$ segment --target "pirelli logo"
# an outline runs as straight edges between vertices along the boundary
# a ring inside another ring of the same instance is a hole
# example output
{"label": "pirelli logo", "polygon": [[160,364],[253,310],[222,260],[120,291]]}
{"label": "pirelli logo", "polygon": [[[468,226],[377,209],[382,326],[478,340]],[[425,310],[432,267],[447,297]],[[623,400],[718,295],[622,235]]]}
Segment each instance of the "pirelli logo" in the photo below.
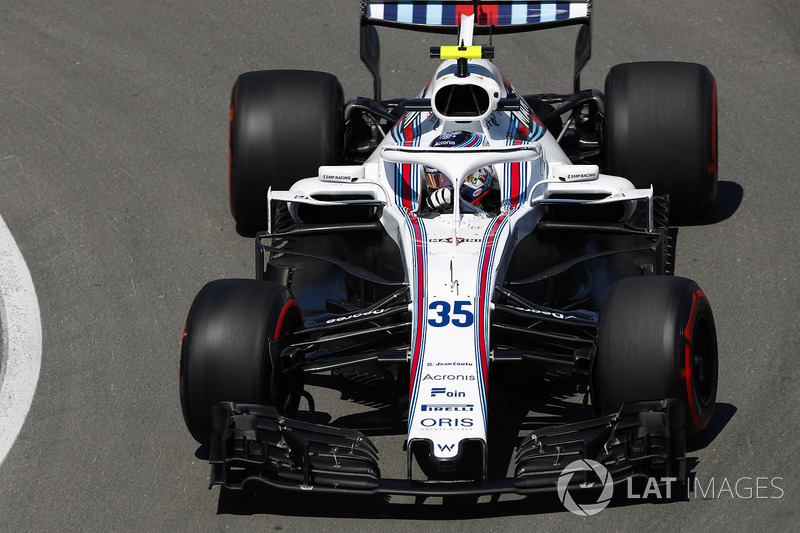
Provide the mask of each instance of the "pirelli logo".
{"label": "pirelli logo", "polygon": [[470,412],[474,411],[474,405],[470,404],[424,404],[420,407],[422,412]]}

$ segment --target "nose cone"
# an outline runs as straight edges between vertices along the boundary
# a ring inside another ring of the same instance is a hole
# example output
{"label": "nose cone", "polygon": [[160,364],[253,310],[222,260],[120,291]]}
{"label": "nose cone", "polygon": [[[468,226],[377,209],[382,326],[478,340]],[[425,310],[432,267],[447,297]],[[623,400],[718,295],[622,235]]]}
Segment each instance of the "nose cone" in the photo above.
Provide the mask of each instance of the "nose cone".
{"label": "nose cone", "polygon": [[[472,439],[464,440],[457,444],[449,445],[435,444],[430,440],[415,440],[409,448],[409,453],[413,454],[419,467],[429,480],[486,480],[486,462],[485,443],[479,439]],[[444,456],[438,455],[438,448],[443,447],[443,452],[447,452],[447,446],[457,447],[457,452],[453,455]]]}

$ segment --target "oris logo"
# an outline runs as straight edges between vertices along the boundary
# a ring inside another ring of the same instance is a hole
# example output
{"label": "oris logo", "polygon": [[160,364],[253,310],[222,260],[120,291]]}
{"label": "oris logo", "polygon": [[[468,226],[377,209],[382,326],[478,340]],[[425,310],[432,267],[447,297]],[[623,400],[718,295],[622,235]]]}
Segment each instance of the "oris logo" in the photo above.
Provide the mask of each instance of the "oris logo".
{"label": "oris logo", "polygon": [[425,418],[420,421],[420,425],[426,428],[438,427],[439,428],[450,428],[461,427],[465,428],[473,426],[473,418]]}

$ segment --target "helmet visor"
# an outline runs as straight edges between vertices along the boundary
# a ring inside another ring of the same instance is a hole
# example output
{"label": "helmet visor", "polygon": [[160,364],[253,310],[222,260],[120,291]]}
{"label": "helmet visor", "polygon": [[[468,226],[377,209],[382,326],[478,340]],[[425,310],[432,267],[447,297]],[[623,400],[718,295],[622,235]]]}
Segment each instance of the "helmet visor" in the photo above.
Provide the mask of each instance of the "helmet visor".
{"label": "helmet visor", "polygon": [[427,184],[430,188],[434,189],[438,189],[452,186],[452,183],[449,178],[442,173],[434,169],[430,169],[426,168],[425,172]]}

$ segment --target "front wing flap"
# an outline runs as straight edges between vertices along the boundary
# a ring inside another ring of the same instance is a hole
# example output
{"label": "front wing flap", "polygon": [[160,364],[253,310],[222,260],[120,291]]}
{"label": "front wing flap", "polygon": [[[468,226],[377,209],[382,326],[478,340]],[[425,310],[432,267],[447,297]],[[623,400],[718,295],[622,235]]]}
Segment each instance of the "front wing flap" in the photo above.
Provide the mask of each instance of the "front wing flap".
{"label": "front wing flap", "polygon": [[[212,467],[210,484],[239,489],[249,482],[261,482],[278,489],[337,493],[386,494],[428,496],[501,494],[506,493],[527,494],[554,491],[563,470],[573,461],[591,459],[606,467],[615,484],[632,477],[669,477],[685,481],[685,436],[683,428],[683,408],[678,400],[667,400],[626,404],[617,414],[538,430],[523,439],[515,457],[514,477],[487,481],[444,482],[381,478],[378,462],[378,450],[367,436],[356,430],[309,423],[282,417],[273,407],[259,405],[224,402],[213,407],[213,425],[209,461]],[[575,475],[569,486],[579,491],[586,481]]]}
{"label": "front wing flap", "polygon": [[308,423],[282,417],[270,406],[224,402],[214,406],[212,413],[212,437],[210,445],[209,461],[212,466],[211,485],[218,484],[232,488],[241,488],[245,481],[262,480],[273,486],[310,490],[315,485],[337,490],[362,492],[375,490],[380,478],[377,450],[367,437],[355,430]]}
{"label": "front wing flap", "polygon": [[632,403],[623,406],[617,415],[565,425],[548,427],[534,432],[524,439],[517,451],[515,475],[517,487],[528,489],[554,487],[564,468],[574,461],[589,459],[596,461],[605,467],[615,483],[619,483],[631,477],[674,478],[685,482],[685,439],[683,406],[677,399]]}

